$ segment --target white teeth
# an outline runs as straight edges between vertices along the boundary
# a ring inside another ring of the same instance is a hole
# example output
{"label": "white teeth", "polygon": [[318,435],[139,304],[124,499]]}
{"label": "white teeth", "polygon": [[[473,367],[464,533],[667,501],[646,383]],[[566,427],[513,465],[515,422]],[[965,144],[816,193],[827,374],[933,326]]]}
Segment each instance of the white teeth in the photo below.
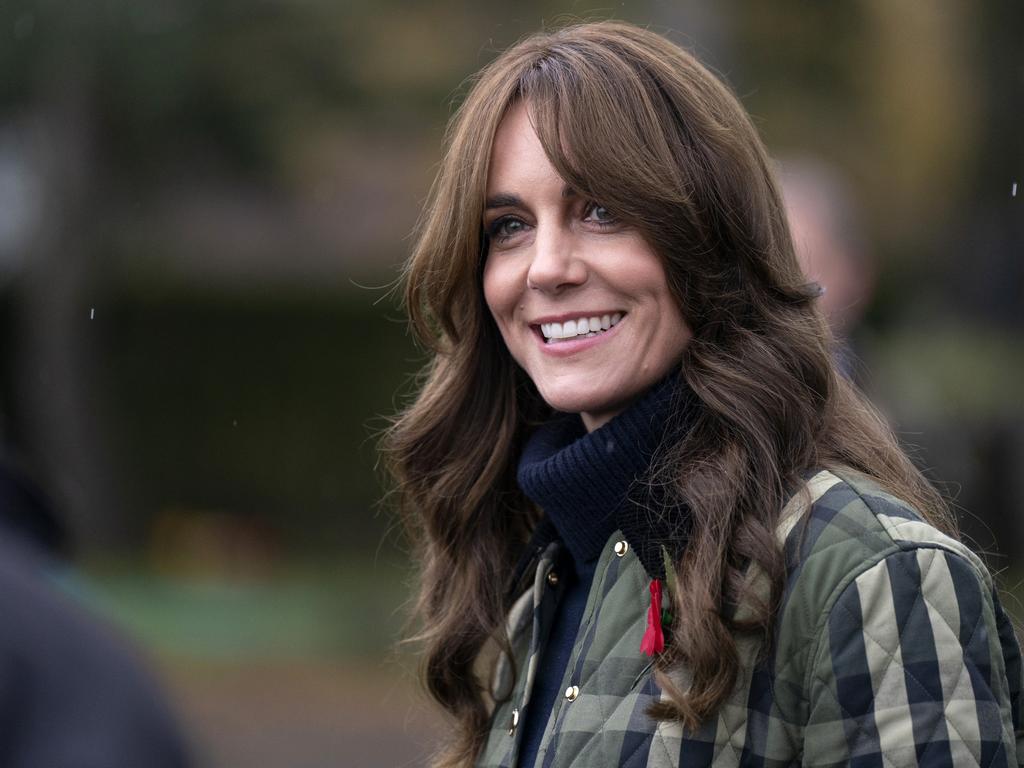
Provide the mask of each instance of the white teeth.
{"label": "white teeth", "polygon": [[540,327],[543,335],[548,341],[581,337],[589,337],[594,336],[616,325],[623,317],[622,312],[611,315],[584,317],[573,320],[561,322],[542,323]]}

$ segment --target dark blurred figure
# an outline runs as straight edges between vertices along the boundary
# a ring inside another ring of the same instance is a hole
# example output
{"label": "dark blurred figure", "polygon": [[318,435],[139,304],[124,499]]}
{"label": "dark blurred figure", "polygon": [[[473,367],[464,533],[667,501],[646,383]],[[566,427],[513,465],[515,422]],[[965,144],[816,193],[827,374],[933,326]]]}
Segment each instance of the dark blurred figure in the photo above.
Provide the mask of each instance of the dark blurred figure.
{"label": "dark blurred figure", "polygon": [[0,767],[17,768],[180,768],[189,764],[181,734],[157,687],[128,646],[53,586],[62,565],[57,556],[66,550],[67,542],[62,528],[44,494],[8,459],[0,457]]}
{"label": "dark blurred figure", "polygon": [[807,277],[820,285],[825,291],[819,301],[837,340],[837,361],[842,371],[850,378],[855,378],[855,355],[851,345],[851,336],[870,301],[874,286],[875,270],[864,236],[856,204],[840,172],[824,162],[804,157],[785,159],[781,164],[782,190],[797,257]]}

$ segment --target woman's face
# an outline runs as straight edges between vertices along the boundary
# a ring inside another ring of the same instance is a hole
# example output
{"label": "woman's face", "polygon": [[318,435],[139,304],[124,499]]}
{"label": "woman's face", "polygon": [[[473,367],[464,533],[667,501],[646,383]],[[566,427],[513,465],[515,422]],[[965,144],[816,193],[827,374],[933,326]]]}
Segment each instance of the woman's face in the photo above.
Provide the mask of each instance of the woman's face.
{"label": "woman's face", "polygon": [[484,297],[511,355],[526,371],[547,403],[559,411],[580,413],[589,431],[601,426],[678,364],[691,333],[669,288],[661,260],[637,232],[621,224],[597,201],[587,200],[568,187],[550,163],[531,124],[525,104],[513,106],[498,128],[492,152],[483,225],[490,241],[483,276]]}

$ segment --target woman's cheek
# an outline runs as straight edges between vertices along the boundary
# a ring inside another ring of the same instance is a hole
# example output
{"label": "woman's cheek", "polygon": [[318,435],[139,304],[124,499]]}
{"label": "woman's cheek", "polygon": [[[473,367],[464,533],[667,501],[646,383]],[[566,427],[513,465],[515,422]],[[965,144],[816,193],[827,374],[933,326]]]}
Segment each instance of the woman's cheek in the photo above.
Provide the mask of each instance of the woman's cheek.
{"label": "woman's cheek", "polygon": [[519,297],[519,293],[516,289],[509,265],[498,263],[500,261],[489,257],[484,269],[483,280],[484,298],[490,312],[508,345],[509,340],[507,336],[515,315],[516,303]]}

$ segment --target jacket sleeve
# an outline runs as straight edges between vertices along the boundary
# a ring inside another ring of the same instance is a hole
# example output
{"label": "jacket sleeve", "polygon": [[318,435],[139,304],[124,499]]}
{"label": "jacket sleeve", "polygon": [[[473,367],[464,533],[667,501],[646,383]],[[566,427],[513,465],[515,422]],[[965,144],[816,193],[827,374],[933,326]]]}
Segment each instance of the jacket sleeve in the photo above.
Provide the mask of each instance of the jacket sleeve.
{"label": "jacket sleeve", "polygon": [[804,733],[804,764],[924,766],[1016,766],[1020,716],[1021,668],[1019,648],[1010,625],[983,573],[966,558],[938,546],[900,550],[880,560],[844,587],[822,624],[808,680],[808,721]]}

